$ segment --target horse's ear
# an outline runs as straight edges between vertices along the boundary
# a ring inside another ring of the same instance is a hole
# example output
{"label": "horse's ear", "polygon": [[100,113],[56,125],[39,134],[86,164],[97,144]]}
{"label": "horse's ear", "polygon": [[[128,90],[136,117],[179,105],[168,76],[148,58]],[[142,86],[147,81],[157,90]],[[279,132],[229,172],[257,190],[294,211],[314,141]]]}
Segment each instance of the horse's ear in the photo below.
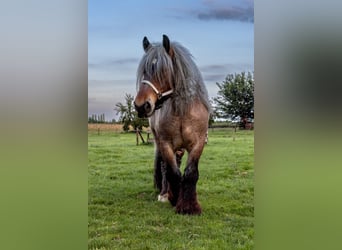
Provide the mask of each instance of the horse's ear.
{"label": "horse's ear", "polygon": [[151,46],[151,45],[149,41],[146,36],[143,38],[143,48],[146,53],[147,51]]}
{"label": "horse's ear", "polygon": [[163,37],[163,46],[168,54],[171,55],[171,51],[170,42],[169,38],[164,34]]}

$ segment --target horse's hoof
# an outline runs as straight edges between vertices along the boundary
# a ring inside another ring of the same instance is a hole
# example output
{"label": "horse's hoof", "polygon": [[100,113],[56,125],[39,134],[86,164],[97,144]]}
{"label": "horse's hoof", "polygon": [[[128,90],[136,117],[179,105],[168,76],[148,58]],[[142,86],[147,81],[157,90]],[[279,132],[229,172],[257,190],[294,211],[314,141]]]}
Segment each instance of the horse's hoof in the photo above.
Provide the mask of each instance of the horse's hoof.
{"label": "horse's hoof", "polygon": [[200,215],[202,211],[201,212],[201,208],[189,209],[177,209],[176,207],[176,213],[186,215]]}
{"label": "horse's hoof", "polygon": [[201,209],[191,209],[187,210],[181,209],[176,209],[176,213],[184,215],[201,215],[201,211],[202,213]]}
{"label": "horse's hoof", "polygon": [[181,214],[196,215],[200,215],[202,211],[202,210],[199,204],[196,202],[197,203],[189,204],[177,204],[176,209],[176,213]]}
{"label": "horse's hoof", "polygon": [[169,201],[168,197],[168,193],[166,193],[162,195],[158,195],[158,201],[163,202],[168,202]]}

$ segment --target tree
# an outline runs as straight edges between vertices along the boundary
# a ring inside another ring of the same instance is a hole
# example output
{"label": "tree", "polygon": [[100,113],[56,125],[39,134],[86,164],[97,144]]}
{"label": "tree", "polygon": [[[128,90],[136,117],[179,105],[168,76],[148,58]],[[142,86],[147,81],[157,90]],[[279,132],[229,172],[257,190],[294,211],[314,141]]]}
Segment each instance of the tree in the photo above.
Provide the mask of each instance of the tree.
{"label": "tree", "polygon": [[119,114],[120,115],[119,122],[123,123],[123,130],[128,132],[130,124],[136,131],[137,129],[141,130],[143,126],[144,127],[148,127],[149,125],[148,120],[145,118],[139,118],[136,111],[134,110],[133,103],[134,97],[130,94],[125,93],[125,98],[125,104],[124,104],[120,102],[116,103],[114,110],[115,110],[117,115]]}
{"label": "tree", "polygon": [[90,117],[88,117],[88,123],[103,123],[107,122],[105,120],[105,115],[104,113],[100,115],[92,114],[92,116]]}
{"label": "tree", "polygon": [[215,114],[222,118],[229,118],[233,120],[238,119],[244,128],[249,118],[250,119],[254,119],[254,78],[252,73],[248,72],[247,74],[244,71],[240,74],[231,74],[227,75],[226,79],[221,83],[216,83],[219,89],[218,96],[213,99],[216,105]]}

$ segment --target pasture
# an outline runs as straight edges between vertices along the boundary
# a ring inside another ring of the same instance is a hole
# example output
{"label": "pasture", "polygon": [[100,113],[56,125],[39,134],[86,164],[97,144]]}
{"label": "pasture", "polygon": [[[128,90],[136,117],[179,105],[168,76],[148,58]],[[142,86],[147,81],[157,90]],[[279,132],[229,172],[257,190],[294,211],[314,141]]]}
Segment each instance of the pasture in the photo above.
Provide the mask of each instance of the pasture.
{"label": "pasture", "polygon": [[[157,201],[158,192],[153,188],[153,172],[154,148],[153,144],[135,145],[135,134],[115,132],[108,130],[89,130],[88,131],[88,160],[89,164],[88,183],[88,249],[249,249],[253,249],[254,223],[254,131],[237,131],[235,135],[232,129],[223,129],[209,130],[209,142],[205,147],[199,165],[199,180],[197,186],[198,199],[202,207],[202,212],[201,216],[178,215],[169,203],[161,203]],[[186,154],[183,158],[182,173],[186,160]]]}

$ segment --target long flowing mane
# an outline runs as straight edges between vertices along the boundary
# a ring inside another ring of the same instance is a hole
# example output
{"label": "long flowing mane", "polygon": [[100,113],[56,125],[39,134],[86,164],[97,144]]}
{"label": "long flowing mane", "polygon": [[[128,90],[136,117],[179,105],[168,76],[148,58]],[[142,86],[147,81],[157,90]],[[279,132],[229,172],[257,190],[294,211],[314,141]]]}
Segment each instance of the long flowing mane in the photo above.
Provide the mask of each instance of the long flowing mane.
{"label": "long flowing mane", "polygon": [[194,62],[190,53],[185,47],[176,42],[172,42],[171,44],[172,54],[173,52],[172,59],[166,51],[161,43],[154,43],[147,51],[142,58],[137,71],[137,89],[145,74],[158,80],[164,89],[166,84],[170,84],[174,91],[172,99],[172,107],[174,114],[181,116],[186,115],[189,109],[189,105],[192,105],[194,100],[197,99],[201,101],[209,112],[210,110],[210,104],[207,91],[204,84],[200,71]]}

